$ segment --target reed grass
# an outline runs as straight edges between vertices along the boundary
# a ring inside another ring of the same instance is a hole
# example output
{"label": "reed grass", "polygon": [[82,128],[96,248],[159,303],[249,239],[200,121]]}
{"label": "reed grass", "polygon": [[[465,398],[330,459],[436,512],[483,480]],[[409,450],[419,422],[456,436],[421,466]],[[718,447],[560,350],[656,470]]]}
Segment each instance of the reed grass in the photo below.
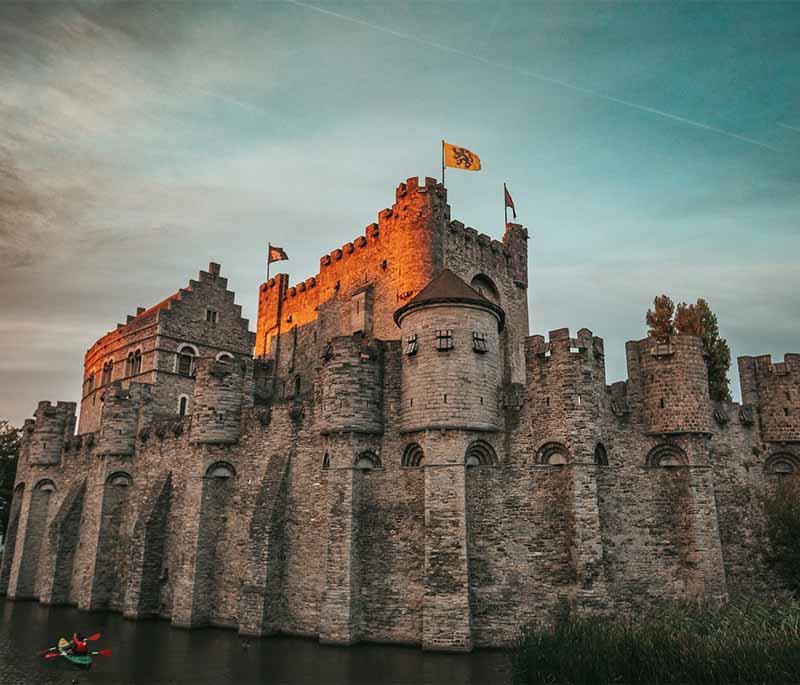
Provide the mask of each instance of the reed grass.
{"label": "reed grass", "polygon": [[770,602],[745,598],[721,607],[705,605],[676,604],[663,607],[647,615],[626,619],[577,616],[565,610],[551,627],[528,627],[522,631],[512,657],[514,683],[688,683],[800,683],[800,603],[792,599]]}

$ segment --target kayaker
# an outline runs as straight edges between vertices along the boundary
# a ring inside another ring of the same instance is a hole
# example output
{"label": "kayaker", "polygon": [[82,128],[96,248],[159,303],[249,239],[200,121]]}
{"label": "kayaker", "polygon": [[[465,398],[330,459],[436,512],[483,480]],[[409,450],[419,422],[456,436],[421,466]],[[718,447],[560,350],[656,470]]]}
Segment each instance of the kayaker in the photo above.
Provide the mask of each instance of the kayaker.
{"label": "kayaker", "polygon": [[70,653],[78,655],[85,655],[88,651],[88,644],[84,637],[81,633],[74,632],[71,641],[68,643],[67,650]]}

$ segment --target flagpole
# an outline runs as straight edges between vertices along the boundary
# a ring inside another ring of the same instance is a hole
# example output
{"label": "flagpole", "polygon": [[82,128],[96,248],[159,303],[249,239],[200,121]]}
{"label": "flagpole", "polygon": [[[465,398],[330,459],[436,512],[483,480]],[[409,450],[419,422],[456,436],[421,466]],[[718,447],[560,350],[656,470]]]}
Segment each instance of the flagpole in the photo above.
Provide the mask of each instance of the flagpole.
{"label": "flagpole", "polygon": [[506,183],[504,183],[504,210],[505,220],[504,227],[508,225],[508,221],[507,212],[508,207],[506,199],[507,190]]}
{"label": "flagpole", "polygon": [[445,181],[445,154],[444,150],[445,142],[442,138],[441,145],[442,168],[442,184],[444,187]]}
{"label": "flagpole", "polygon": [[268,257],[267,266],[266,279],[267,283],[269,281],[270,263],[271,243],[268,243]]}

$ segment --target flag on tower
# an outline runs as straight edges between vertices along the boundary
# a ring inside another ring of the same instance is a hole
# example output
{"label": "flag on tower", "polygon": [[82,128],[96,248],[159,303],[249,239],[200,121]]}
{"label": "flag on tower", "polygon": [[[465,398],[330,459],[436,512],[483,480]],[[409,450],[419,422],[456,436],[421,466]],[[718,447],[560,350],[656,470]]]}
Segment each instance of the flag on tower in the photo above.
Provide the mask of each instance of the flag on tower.
{"label": "flag on tower", "polygon": [[285,251],[280,247],[274,246],[268,243],[268,264],[277,261],[289,260]]}
{"label": "flag on tower", "polygon": [[515,207],[513,200],[507,188],[505,182],[504,185],[505,207],[512,209],[513,218],[515,219],[517,218],[516,214]]}
{"label": "flag on tower", "polygon": [[481,162],[479,156],[473,152],[465,148],[450,144],[442,140],[443,150],[443,166],[472,171],[477,171],[481,169]]}

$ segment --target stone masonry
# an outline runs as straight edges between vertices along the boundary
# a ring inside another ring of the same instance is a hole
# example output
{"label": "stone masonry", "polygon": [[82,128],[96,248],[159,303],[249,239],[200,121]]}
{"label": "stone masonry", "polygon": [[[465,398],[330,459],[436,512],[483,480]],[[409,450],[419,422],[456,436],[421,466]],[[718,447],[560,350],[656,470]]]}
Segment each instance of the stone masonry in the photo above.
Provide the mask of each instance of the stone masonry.
{"label": "stone masonry", "polygon": [[510,644],[523,623],[549,621],[564,603],[581,612],[631,612],[668,599],[702,598],[720,601],[741,592],[772,593],[781,586],[767,562],[763,502],[778,480],[800,476],[800,356],[739,358],[743,404],[710,401],[703,343],[692,335],[627,343],[628,380],[606,385],[603,340],[587,329],[529,336],[527,230],[509,223],[499,241],[451,219],[445,188],[433,179],[411,178],[397,187],[394,204],[354,240],[321,257],[319,273],[291,287],[284,273],[260,285],[257,333],[251,333],[217,264],[154,307],[142,308],[94,344],[86,354],[79,432],[75,404],[42,402],[26,425],[4,556],[0,565],[0,592],[11,598],[121,612],[131,619],[162,617],[178,627],[225,626],[251,636],[296,633],[334,644],[379,641],[458,651]]}

